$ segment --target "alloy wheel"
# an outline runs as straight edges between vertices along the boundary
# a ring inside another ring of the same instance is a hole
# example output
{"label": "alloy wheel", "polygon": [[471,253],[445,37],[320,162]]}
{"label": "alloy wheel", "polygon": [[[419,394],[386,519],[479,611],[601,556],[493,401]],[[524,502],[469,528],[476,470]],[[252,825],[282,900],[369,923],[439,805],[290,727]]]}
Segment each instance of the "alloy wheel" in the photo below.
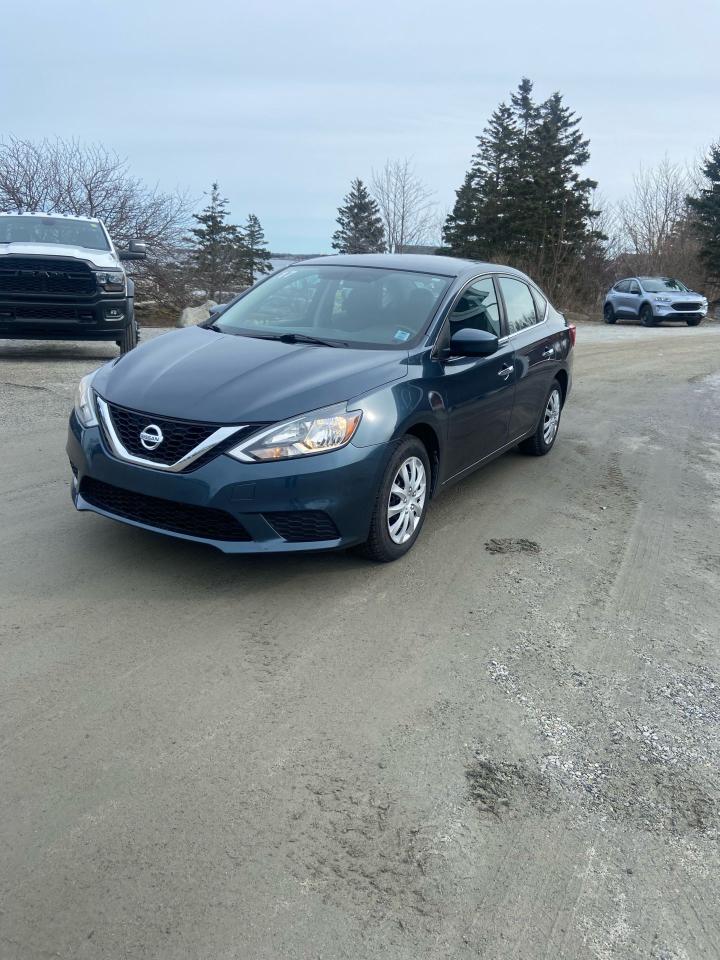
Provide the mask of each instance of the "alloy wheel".
{"label": "alloy wheel", "polygon": [[561,403],[559,390],[554,389],[550,394],[546,405],[543,424],[543,438],[546,445],[552,444],[558,429],[560,417]]}
{"label": "alloy wheel", "polygon": [[387,525],[389,536],[395,544],[404,544],[412,537],[420,522],[425,505],[427,485],[427,479],[424,464],[418,457],[413,456],[406,459],[400,466],[392,482],[387,509]]}

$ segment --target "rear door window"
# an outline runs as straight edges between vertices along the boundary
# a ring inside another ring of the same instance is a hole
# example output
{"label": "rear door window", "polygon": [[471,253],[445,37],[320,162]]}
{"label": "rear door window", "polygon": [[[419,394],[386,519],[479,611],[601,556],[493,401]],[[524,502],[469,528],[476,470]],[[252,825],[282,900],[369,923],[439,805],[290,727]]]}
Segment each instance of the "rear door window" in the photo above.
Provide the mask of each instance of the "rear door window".
{"label": "rear door window", "polygon": [[499,282],[505,304],[508,324],[508,334],[514,334],[538,323],[534,301],[527,284],[514,278],[506,277],[500,277]]}

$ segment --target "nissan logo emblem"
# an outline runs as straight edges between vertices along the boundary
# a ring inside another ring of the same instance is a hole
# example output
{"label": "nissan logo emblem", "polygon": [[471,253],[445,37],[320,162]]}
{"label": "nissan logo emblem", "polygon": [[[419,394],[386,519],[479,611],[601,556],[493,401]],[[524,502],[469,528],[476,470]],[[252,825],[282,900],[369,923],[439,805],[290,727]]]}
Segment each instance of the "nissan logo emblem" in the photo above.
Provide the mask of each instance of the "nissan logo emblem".
{"label": "nissan logo emblem", "polygon": [[154,450],[162,443],[164,438],[160,427],[154,424],[149,424],[140,434],[140,441],[143,447],[150,451]]}

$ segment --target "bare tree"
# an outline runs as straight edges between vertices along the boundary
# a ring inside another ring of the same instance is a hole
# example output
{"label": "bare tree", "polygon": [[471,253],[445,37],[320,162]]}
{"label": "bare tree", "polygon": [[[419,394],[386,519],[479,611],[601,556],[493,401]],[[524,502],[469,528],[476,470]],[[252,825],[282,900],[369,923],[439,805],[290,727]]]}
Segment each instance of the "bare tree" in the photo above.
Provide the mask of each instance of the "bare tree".
{"label": "bare tree", "polygon": [[667,261],[675,256],[679,229],[687,218],[686,198],[690,187],[690,179],[686,170],[666,158],[653,168],[640,170],[633,179],[633,193],[619,204],[618,211],[621,230],[628,248],[637,260],[639,269],[656,272],[667,269]]}
{"label": "bare tree", "polygon": [[402,160],[388,160],[380,171],[372,170],[371,191],[379,206],[384,225],[388,253],[402,253],[410,246],[422,245],[435,242],[438,231],[438,221],[436,205],[432,199],[433,193],[416,174],[411,161],[407,158]]}
{"label": "bare tree", "polygon": [[59,139],[34,142],[12,137],[0,142],[0,212],[50,212],[97,217],[104,221],[115,243],[121,247],[134,238],[141,238],[149,244],[149,260],[133,270],[145,294],[177,305],[186,298],[180,272],[175,266],[189,220],[190,204],[187,196],[181,193],[163,193],[156,187],[149,187],[129,172],[128,162],[103,146]]}

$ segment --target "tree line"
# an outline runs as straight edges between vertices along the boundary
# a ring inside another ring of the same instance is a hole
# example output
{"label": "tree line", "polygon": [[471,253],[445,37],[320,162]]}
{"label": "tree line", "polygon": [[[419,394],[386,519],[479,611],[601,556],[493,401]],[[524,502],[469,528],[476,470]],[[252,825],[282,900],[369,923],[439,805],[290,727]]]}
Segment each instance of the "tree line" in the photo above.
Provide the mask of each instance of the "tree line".
{"label": "tree line", "polygon": [[[416,173],[411,159],[388,160],[380,170],[372,170],[367,183],[356,176],[338,208],[336,229],[329,242],[340,253],[433,251],[448,255],[510,264],[531,274],[559,306],[595,309],[606,287],[620,276],[651,273],[674,274],[712,296],[720,294],[720,142],[712,146],[700,164],[686,169],[667,160],[636,172],[630,194],[616,205],[601,201],[595,180],[585,174],[590,162],[590,143],[581,132],[581,121],[558,92],[538,102],[530,79],[524,78],[508,99],[497,105],[479,136],[451,208],[441,217],[433,193]],[[33,142],[11,137],[0,141],[0,211],[44,210],[101,217],[118,245],[138,236],[149,242],[148,262],[133,267],[142,295],[174,308],[183,306],[200,296],[219,299],[254,282],[272,267],[259,217],[250,213],[242,225],[234,224],[217,182],[212,184],[205,207],[196,213],[188,194],[149,187],[132,175],[127,162],[103,147],[61,140]]]}

